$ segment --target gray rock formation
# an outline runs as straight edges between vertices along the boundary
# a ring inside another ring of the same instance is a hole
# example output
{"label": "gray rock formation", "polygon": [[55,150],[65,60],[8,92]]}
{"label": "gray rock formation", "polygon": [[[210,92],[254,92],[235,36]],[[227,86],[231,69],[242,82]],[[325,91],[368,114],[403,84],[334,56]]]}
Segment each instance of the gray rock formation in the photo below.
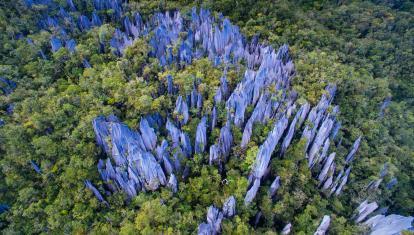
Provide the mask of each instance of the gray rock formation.
{"label": "gray rock formation", "polygon": [[110,205],[105,201],[105,200],[101,194],[96,188],[96,187],[92,185],[92,184],[89,180],[85,180],[84,183],[87,188],[92,191],[96,198],[101,202],[108,206]]}
{"label": "gray rock formation", "polygon": [[409,216],[407,217],[399,215],[393,214],[387,216],[383,215],[377,215],[367,220],[367,221],[363,223],[370,228],[370,234],[373,235],[388,235],[399,234],[404,230],[414,229],[412,224],[414,221],[414,217]]}
{"label": "gray rock formation", "polygon": [[328,229],[329,229],[330,223],[330,216],[326,215],[323,218],[321,223],[314,234],[315,235],[325,235]]}
{"label": "gray rock formation", "polygon": [[244,201],[245,205],[247,205],[251,203],[255,197],[260,186],[260,181],[259,179],[255,179],[255,180],[252,187],[247,191]]}
{"label": "gray rock formation", "polygon": [[301,106],[301,107],[297,112],[289,127],[289,128],[288,132],[283,141],[281,149],[281,155],[283,155],[286,151],[292,140],[295,130],[297,130],[302,124],[306,116],[309,111],[310,107],[309,103],[306,103]]}
{"label": "gray rock formation", "polygon": [[171,190],[174,194],[175,193],[178,191],[178,182],[175,175],[173,174],[171,174],[167,185]]}
{"label": "gray rock formation", "polygon": [[196,133],[195,144],[195,153],[202,153],[204,152],[207,145],[207,121],[206,117],[203,117],[197,127]]}
{"label": "gray rock formation", "polygon": [[210,146],[209,157],[209,165],[213,165],[214,163],[218,163],[220,160],[220,147],[219,149],[218,145],[212,145]]}
{"label": "gray rock formation", "polygon": [[270,158],[276,146],[281,138],[283,133],[286,128],[288,123],[288,119],[284,116],[278,121],[277,121],[273,129],[265,141],[260,147],[254,164],[253,173],[254,176],[259,179],[263,176],[267,168],[270,161]]}
{"label": "gray rock formation", "polygon": [[182,97],[183,96],[178,96],[177,100],[176,101],[176,105],[174,110],[174,114],[175,113],[179,116],[177,121],[182,125],[184,125],[188,122],[189,116],[189,111],[187,103]]}
{"label": "gray rock formation", "polygon": [[351,170],[351,167],[348,167],[345,172],[345,174],[342,178],[341,182],[335,192],[335,195],[339,195],[342,191],[343,187],[344,187],[348,180],[349,175]]}
{"label": "gray rock formation", "polygon": [[370,214],[378,208],[378,204],[376,202],[368,203],[368,201],[366,200],[360,204],[357,209],[358,213],[357,216],[355,220],[356,223],[359,223],[366,219]]}
{"label": "gray rock formation", "polygon": [[236,213],[236,200],[234,196],[229,196],[231,197],[227,198],[223,205],[223,213],[224,217],[228,218],[233,217]]}
{"label": "gray rock formation", "polygon": [[221,230],[221,223],[223,219],[223,214],[220,210],[213,206],[210,206],[207,213],[207,223],[212,227],[214,232],[218,234]]}
{"label": "gray rock formation", "polygon": [[282,235],[286,235],[290,234],[292,226],[291,223],[288,223],[283,229],[281,232]]}
{"label": "gray rock formation", "polygon": [[276,193],[280,186],[280,176],[279,177],[278,175],[272,183],[269,189],[269,192],[268,193],[270,197],[273,197]]}
{"label": "gray rock formation", "polygon": [[149,151],[154,150],[156,145],[157,140],[157,136],[156,135],[153,128],[150,127],[148,122],[145,118],[141,118],[140,125],[140,130],[143,142],[144,142],[147,151]]}
{"label": "gray rock formation", "polygon": [[354,158],[354,156],[358,149],[360,144],[361,138],[362,137],[360,137],[356,139],[349,153],[346,158],[346,163],[351,163]]}
{"label": "gray rock formation", "polygon": [[336,155],[335,151],[334,153],[331,153],[328,158],[319,174],[318,179],[320,182],[321,184],[324,181],[328,173],[328,172],[332,165]]}

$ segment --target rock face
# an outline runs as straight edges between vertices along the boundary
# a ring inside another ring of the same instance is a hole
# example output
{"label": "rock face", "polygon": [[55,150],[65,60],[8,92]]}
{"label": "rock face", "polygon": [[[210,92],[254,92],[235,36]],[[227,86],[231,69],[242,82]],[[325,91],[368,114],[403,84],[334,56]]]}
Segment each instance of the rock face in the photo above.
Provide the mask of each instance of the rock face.
{"label": "rock face", "polygon": [[286,235],[290,234],[292,226],[291,223],[288,223],[283,229],[281,232],[282,235]]}
{"label": "rock face", "polygon": [[245,205],[247,205],[251,203],[255,197],[260,186],[260,180],[258,179],[256,179],[253,184],[251,188],[247,191],[244,201]]}
{"label": "rock face", "polygon": [[212,235],[217,233],[213,230],[213,229],[210,224],[206,223],[203,223],[198,226],[198,235]]}
{"label": "rock face", "polygon": [[341,181],[338,187],[335,191],[335,195],[339,195],[341,192],[346,183],[347,183],[348,179],[351,169],[351,167],[348,167],[345,172],[345,174],[341,179]]}
{"label": "rock face", "polygon": [[280,186],[280,176],[277,176],[273,182],[272,183],[269,189],[269,196],[272,197],[275,195]]}
{"label": "rock face", "polygon": [[3,95],[7,95],[11,94],[16,87],[17,86],[16,83],[11,80],[7,79],[3,77],[0,77],[0,91],[1,91]]}
{"label": "rock face", "polygon": [[350,163],[354,158],[355,153],[356,153],[359,147],[361,139],[361,137],[359,137],[354,143],[349,153],[346,158],[346,163]]}
{"label": "rock face", "polygon": [[221,223],[223,218],[223,214],[218,209],[213,206],[210,206],[207,213],[207,223],[203,223],[199,225],[198,232],[199,235],[202,234],[215,234],[220,233],[221,229]]}
{"label": "rock face", "polygon": [[86,187],[91,190],[97,199],[107,205],[109,204],[105,201],[105,200],[101,194],[92,184],[89,180],[85,180],[85,182],[84,182]]}
{"label": "rock face", "polygon": [[321,183],[324,181],[328,173],[328,172],[331,168],[336,155],[336,153],[331,153],[323,166],[323,167],[318,177],[318,179],[320,182]]}
{"label": "rock face", "polygon": [[326,215],[323,218],[321,223],[314,234],[315,235],[325,235],[328,229],[329,229],[330,223],[330,216]]}
{"label": "rock face", "polygon": [[384,116],[384,112],[386,108],[390,105],[391,101],[391,97],[387,97],[382,103],[380,107],[379,116],[379,117],[383,117]]}
{"label": "rock face", "polygon": [[236,201],[234,196],[230,196],[224,203],[223,206],[223,215],[228,218],[233,217],[236,213]]}
{"label": "rock face", "polygon": [[53,36],[50,40],[50,43],[52,52],[55,52],[59,50],[63,46],[61,40]]}
{"label": "rock face", "polygon": [[368,202],[366,199],[365,201],[361,203],[357,209],[358,213],[358,214],[355,220],[356,223],[359,223],[366,219],[368,215],[369,215],[378,208],[378,204],[376,202],[368,203]]}
{"label": "rock face", "polygon": [[278,121],[277,121],[273,129],[263,144],[260,146],[255,163],[255,167],[253,170],[253,174],[256,178],[260,179],[264,174],[267,168],[270,161],[270,158],[283,133],[286,128],[288,123],[288,119],[284,116]]}
{"label": "rock face", "polygon": [[1,214],[9,210],[10,208],[8,205],[4,204],[0,204],[0,214]]}
{"label": "rock face", "polygon": [[207,145],[207,121],[206,117],[203,117],[200,123],[198,124],[196,133],[195,146],[195,153],[202,153],[204,152]]}
{"label": "rock face", "polygon": [[218,146],[219,145],[211,145],[210,147],[209,164],[212,165],[212,164],[220,161],[220,150]]}
{"label": "rock face", "polygon": [[370,234],[373,235],[380,235],[399,234],[401,231],[406,230],[413,229],[413,225],[412,224],[414,221],[414,217],[408,216],[410,217],[406,217],[399,215],[392,214],[387,216],[381,215],[377,215],[369,219],[365,222],[364,221],[364,225],[367,225],[370,229]]}
{"label": "rock face", "polygon": [[[3,77],[0,77],[0,96],[5,95],[5,96],[9,96],[14,90],[17,86],[17,84],[13,81]],[[15,104],[13,103],[8,103],[8,105],[7,102],[3,104],[6,105],[6,114],[8,115],[12,115],[14,111]],[[6,124],[5,120],[4,120],[0,118],[0,127]]]}
{"label": "rock face", "polygon": [[[144,118],[140,124],[141,134],[137,131],[133,131],[123,124],[115,117],[98,117],[93,122],[94,129],[96,134],[98,144],[101,145],[108,155],[110,155],[115,163],[115,167],[113,167],[111,159],[107,159],[105,164],[101,160],[97,167],[103,180],[110,185],[109,188],[114,189],[119,188],[127,193],[131,197],[135,196],[142,188],[149,190],[155,190],[161,185],[167,185],[166,177],[163,170],[151,152],[147,152],[148,149],[155,149],[156,141],[156,137],[152,128],[150,128],[148,123]],[[140,137],[145,135],[145,138]]]}
{"label": "rock face", "polygon": [[35,171],[36,173],[41,174],[42,172],[39,166],[32,160],[31,159],[30,163],[32,167]]}
{"label": "rock face", "polygon": [[172,139],[173,147],[176,147],[180,145],[180,138],[181,132],[168,118],[166,125],[166,129],[168,130],[170,138]]}
{"label": "rock face", "polygon": [[234,196],[229,196],[231,197],[227,198],[223,205],[223,211],[222,211],[214,206],[210,206],[208,209],[207,216],[207,223],[201,223],[198,227],[198,234],[205,234],[212,235],[217,234],[221,232],[221,224],[223,219],[233,217],[236,213],[236,201]]}
{"label": "rock face", "polygon": [[182,124],[180,125],[184,125],[188,122],[189,116],[189,112],[187,103],[183,100],[182,96],[178,96],[177,100],[176,101],[176,105],[174,111],[174,113],[176,113],[178,117],[177,118],[178,123]]}
{"label": "rock face", "polygon": [[171,190],[172,192],[176,193],[178,190],[178,182],[174,174],[171,174],[167,185]]}
{"label": "rock face", "polygon": [[288,132],[283,141],[281,149],[281,155],[283,155],[286,151],[292,140],[295,130],[297,130],[302,124],[306,116],[309,111],[310,107],[309,103],[305,103],[305,104],[301,106],[301,107],[296,114],[294,118],[291,122]]}
{"label": "rock face", "polygon": [[220,129],[219,144],[220,152],[224,160],[228,160],[227,159],[230,154],[231,148],[233,144],[233,138],[231,130],[231,127],[229,122],[228,122]]}
{"label": "rock face", "polygon": [[391,179],[387,184],[387,186],[386,184],[387,189],[392,189],[398,182],[399,181],[395,178]]}
{"label": "rock face", "polygon": [[148,121],[146,120],[148,119],[142,118],[140,124],[140,131],[142,135],[142,139],[147,151],[150,151],[155,149],[156,144],[157,140],[157,137],[155,133],[153,128],[150,127]]}

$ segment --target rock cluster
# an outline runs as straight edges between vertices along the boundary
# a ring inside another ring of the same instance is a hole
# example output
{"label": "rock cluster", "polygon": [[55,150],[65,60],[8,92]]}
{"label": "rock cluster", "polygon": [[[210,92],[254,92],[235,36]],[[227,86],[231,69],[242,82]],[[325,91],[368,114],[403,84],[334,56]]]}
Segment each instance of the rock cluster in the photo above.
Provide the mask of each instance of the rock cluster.
{"label": "rock cluster", "polygon": [[[194,154],[209,155],[209,165],[216,165],[222,170],[230,157],[235,143],[233,127],[242,130],[240,149],[247,150],[255,125],[272,123],[273,127],[260,147],[250,171],[244,202],[246,206],[253,202],[264,178],[274,179],[268,190],[268,196],[275,200],[279,188],[283,186],[283,180],[277,175],[270,176],[269,164],[272,157],[283,157],[296,135],[305,140],[304,157],[319,183],[320,189],[330,195],[340,195],[349,179],[352,165],[362,141],[361,135],[355,140],[344,160],[344,166],[337,165],[337,154],[329,150],[341,127],[341,123],[337,119],[340,107],[332,105],[337,87],[330,83],[317,104],[312,107],[310,103],[298,99],[298,94],[289,86],[295,70],[286,44],[276,50],[270,46],[260,44],[256,36],[250,42],[240,33],[239,28],[223,17],[216,18],[207,10],[193,8],[188,17],[183,17],[179,11],[157,13],[145,21],[137,11],[124,15],[123,3],[118,0],[93,0],[93,11],[90,15],[70,13],[78,12],[73,0],[68,0],[65,8],[49,0],[24,0],[29,8],[41,3],[58,14],[44,16],[39,23],[39,28],[51,31],[50,50],[54,53],[65,47],[70,53],[76,52],[76,42],[71,36],[76,33],[83,33],[110,21],[118,22],[121,27],[117,28],[108,42],[99,37],[99,53],[106,53],[109,48],[116,56],[123,56],[125,49],[133,44],[135,40],[144,36],[149,38],[150,51],[148,56],[157,59],[162,68],[174,66],[182,68],[196,59],[207,57],[217,66],[224,65],[225,70],[216,91],[211,109],[205,111],[203,94],[199,92],[197,80],[190,94],[179,94],[172,75],[166,76],[165,92],[176,99],[174,110],[165,117],[155,114],[142,117],[136,129],[130,128],[113,115],[96,117],[92,122],[98,144],[109,158],[98,161],[98,170],[108,192],[122,191],[132,198],[142,191],[153,191],[164,185],[176,193],[179,189],[179,176],[186,177],[190,172],[187,162]],[[235,215],[235,197],[229,197],[224,204],[222,211],[212,206],[208,209],[207,222],[199,225],[199,234],[215,234],[221,232],[221,220]],[[387,223],[399,228],[407,228],[410,217],[403,217],[378,215],[364,222],[379,234],[383,231],[393,231]],[[241,61],[245,62],[246,70],[240,82],[232,90],[226,76],[226,66],[231,64],[239,66]],[[378,207],[377,203],[365,201],[358,208],[357,223],[365,221]],[[193,110],[201,118],[194,133],[187,133],[181,128],[191,122]],[[0,77],[0,91],[7,96],[16,86],[14,82]],[[102,203],[107,204],[101,192],[87,179],[84,184]],[[325,234],[329,226],[330,217],[325,215],[315,234]],[[368,185],[368,189],[377,189],[387,173],[381,172],[379,178]],[[224,105],[227,117],[219,127],[218,115],[219,105]],[[218,127],[220,136],[213,142],[209,141],[209,134]],[[386,98],[380,109],[380,117],[391,100]],[[393,177],[386,185],[390,189],[399,181]],[[30,164],[37,173],[41,173],[41,168],[32,160]],[[84,68],[92,67],[87,58],[81,58]],[[290,234],[291,224],[287,224],[281,233]],[[46,59],[45,53],[39,48],[39,57]],[[27,38],[27,43],[34,47],[33,39]],[[257,212],[257,221],[262,213]],[[0,126],[4,123],[0,118]]]}
{"label": "rock cluster", "polygon": [[198,234],[201,235],[213,235],[217,234],[221,232],[221,224],[223,219],[233,217],[236,213],[236,201],[234,197],[235,196],[229,196],[231,197],[227,198],[223,205],[223,209],[222,211],[214,206],[210,206],[208,209],[207,216],[207,223],[201,223],[198,228]]}

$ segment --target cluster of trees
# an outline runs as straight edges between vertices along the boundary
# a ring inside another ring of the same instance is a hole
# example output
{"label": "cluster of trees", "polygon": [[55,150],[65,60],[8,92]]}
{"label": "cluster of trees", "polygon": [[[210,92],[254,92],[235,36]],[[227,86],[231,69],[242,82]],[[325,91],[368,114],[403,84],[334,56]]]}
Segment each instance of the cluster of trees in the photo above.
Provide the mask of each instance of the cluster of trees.
{"label": "cluster of trees", "polygon": [[[224,70],[213,66],[208,59],[198,60],[183,69],[175,68],[163,70],[156,59],[148,58],[149,45],[146,38],[136,40],[120,59],[112,54],[109,46],[100,54],[98,40],[109,40],[117,23],[106,24],[76,37],[77,49],[75,54],[64,48],[53,54],[48,52],[50,32],[36,30],[38,17],[46,11],[42,6],[28,10],[23,0],[0,3],[0,65],[0,75],[17,83],[16,89],[9,95],[0,94],[0,117],[5,123],[0,129],[0,204],[9,204],[10,210],[0,215],[0,229],[5,233],[93,233],[150,234],[162,231],[166,234],[195,232],[199,223],[204,221],[208,206],[214,204],[221,207],[227,197],[234,195],[237,202],[237,214],[233,219],[223,221],[223,233],[247,234],[253,231],[274,234],[282,229],[287,222],[292,222],[294,234],[308,234],[314,232],[319,224],[323,214],[332,214],[332,221],[330,231],[334,233],[355,234],[362,231],[350,220],[358,203],[367,197],[389,208],[390,212],[407,215],[414,214],[414,106],[412,78],[414,73],[414,4],[409,1],[388,1],[384,0],[343,2],[315,1],[230,1],[130,1],[129,7],[147,17],[157,11],[178,9],[185,14],[194,6],[202,6],[229,17],[248,38],[260,34],[260,39],[275,47],[288,43],[295,63],[296,75],[292,85],[302,98],[315,104],[329,82],[338,84],[338,94],[334,102],[341,107],[340,119],[343,124],[339,137],[342,141],[335,146],[338,156],[345,156],[353,141],[360,135],[364,137],[346,189],[340,197],[329,197],[319,192],[317,182],[313,179],[303,155],[303,141],[294,142],[283,159],[277,158],[272,159],[272,171],[277,172],[283,182],[274,202],[270,200],[264,186],[257,196],[257,203],[245,208],[243,204],[249,170],[260,145],[271,128],[271,124],[255,126],[247,151],[234,148],[226,169],[225,182],[216,167],[206,165],[209,156],[195,155],[191,166],[192,172],[188,180],[181,182],[177,195],[164,188],[152,193],[141,193],[130,201],[121,193],[106,196],[110,206],[102,205],[83,184],[84,179],[90,179],[102,188],[95,164],[103,153],[96,145],[91,122],[96,116],[114,113],[133,129],[138,126],[139,116],[154,112],[171,113],[176,100],[167,95],[153,97],[170,73],[183,94],[190,90],[195,77],[202,79],[201,90],[205,96],[204,109],[211,110],[214,91]],[[370,191],[365,188],[369,182],[377,177],[384,163],[389,163],[389,173],[386,180],[396,177],[399,183],[389,191],[383,183],[378,190]],[[243,77],[243,68],[228,68],[227,78],[232,88]],[[194,135],[198,121],[193,119],[183,129]],[[29,35],[35,42],[34,46],[29,45],[18,36]],[[380,108],[388,96],[392,101],[380,116]],[[80,0],[74,0],[75,4],[87,12],[89,7]],[[236,146],[241,140],[241,131],[233,130]],[[32,169],[30,160],[40,165],[41,175]],[[264,214],[255,226],[254,218],[258,209]],[[213,130],[209,142],[215,141],[220,130]],[[82,66],[82,58],[88,58],[92,68]],[[39,57],[39,49],[46,51],[47,61]],[[225,119],[224,107],[219,112],[219,123]],[[15,106],[12,113],[7,112],[11,104]],[[67,1],[56,1],[65,6]]]}

